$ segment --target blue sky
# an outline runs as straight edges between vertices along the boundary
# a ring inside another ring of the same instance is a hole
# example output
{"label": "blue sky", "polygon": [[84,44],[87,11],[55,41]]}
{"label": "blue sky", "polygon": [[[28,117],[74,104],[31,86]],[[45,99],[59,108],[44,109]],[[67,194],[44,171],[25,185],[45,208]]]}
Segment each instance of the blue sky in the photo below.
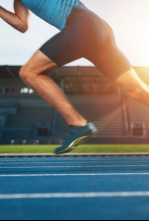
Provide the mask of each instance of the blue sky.
{"label": "blue sky", "polygon": [[[109,23],[112,27],[114,31],[119,48],[123,51],[130,61],[134,66],[149,66],[149,0],[82,0],[86,5]],[[32,14],[30,25],[30,29],[26,34],[22,34],[16,31],[0,19],[0,26],[1,30],[0,39],[0,65],[6,65],[4,64],[15,65],[21,65],[27,62],[32,55],[43,43],[49,39],[58,32],[56,29],[38,18]],[[0,0],[0,5],[5,7],[8,9],[13,10],[13,0]],[[90,65],[90,63],[83,59],[82,59],[71,64],[72,65]]]}

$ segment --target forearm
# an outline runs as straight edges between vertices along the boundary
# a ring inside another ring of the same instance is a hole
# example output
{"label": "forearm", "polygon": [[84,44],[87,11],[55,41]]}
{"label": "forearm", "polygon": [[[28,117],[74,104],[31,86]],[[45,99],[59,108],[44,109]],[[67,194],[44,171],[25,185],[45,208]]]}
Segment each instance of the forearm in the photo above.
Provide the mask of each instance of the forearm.
{"label": "forearm", "polygon": [[7,23],[17,30],[23,33],[24,32],[26,31],[28,27],[23,23],[17,15],[8,11],[0,6],[0,17]]}

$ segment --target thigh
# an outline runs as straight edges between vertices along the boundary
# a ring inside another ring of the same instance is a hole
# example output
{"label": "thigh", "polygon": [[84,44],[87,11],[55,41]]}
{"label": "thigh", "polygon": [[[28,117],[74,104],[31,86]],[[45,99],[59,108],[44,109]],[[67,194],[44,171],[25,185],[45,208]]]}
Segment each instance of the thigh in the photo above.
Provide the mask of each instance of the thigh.
{"label": "thigh", "polygon": [[103,45],[106,42],[109,35],[109,27],[106,22],[105,22],[95,14],[86,8],[87,7],[82,6],[80,10],[80,7],[79,7],[73,10],[73,12],[67,21],[67,25],[62,31],[47,42],[40,48],[40,51],[48,57],[59,66],[62,66],[68,63],[83,57],[88,59],[93,58],[95,54]]}
{"label": "thigh", "polygon": [[119,49],[116,45],[114,36],[112,31],[110,31],[111,33],[106,43],[100,49],[95,55],[92,60],[91,60],[100,71],[111,80],[114,81],[124,73],[131,69],[132,67],[132,66],[126,57]]}
{"label": "thigh", "polygon": [[40,51],[44,54],[60,67],[73,61],[78,59],[82,57],[82,44],[81,46],[82,41],[80,41],[80,36],[78,27],[75,26],[77,25],[70,25],[67,27],[51,39],[44,44],[40,49]]}
{"label": "thigh", "polygon": [[46,71],[47,70],[52,71],[58,68],[57,64],[55,63],[49,58],[45,55],[39,50],[32,56],[32,57],[29,61],[24,67],[25,68],[30,72],[41,73]]}

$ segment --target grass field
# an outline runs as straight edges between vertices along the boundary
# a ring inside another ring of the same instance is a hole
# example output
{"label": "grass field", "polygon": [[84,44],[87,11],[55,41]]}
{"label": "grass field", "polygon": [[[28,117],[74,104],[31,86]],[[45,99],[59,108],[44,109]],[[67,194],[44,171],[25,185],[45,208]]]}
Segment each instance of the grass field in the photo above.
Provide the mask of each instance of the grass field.
{"label": "grass field", "polygon": [[[149,145],[80,145],[80,146],[76,148],[73,152],[74,153],[139,153],[149,153]],[[18,153],[16,154],[27,153],[53,153],[53,150],[60,145],[1,145],[0,148],[0,154],[13,154]]]}

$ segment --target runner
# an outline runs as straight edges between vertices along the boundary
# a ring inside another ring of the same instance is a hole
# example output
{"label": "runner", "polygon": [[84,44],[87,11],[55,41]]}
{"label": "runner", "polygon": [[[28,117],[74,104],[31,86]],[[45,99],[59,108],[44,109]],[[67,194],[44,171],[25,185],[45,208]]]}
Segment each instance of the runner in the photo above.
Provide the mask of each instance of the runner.
{"label": "runner", "polygon": [[49,77],[42,73],[47,70],[52,73],[56,69],[70,62],[83,57],[90,61],[115,84],[120,86],[125,90],[128,95],[146,105],[149,106],[149,87],[142,82],[129,62],[116,46],[115,39],[111,27],[103,20],[91,11],[83,4],[78,0],[14,0],[14,13],[9,12],[0,6],[0,17],[14,28],[23,33],[27,30],[29,25],[30,11],[32,12],[45,21],[59,29],[59,33],[43,45],[33,56],[28,63],[23,66],[20,71],[20,76],[23,81],[32,88],[45,100],[57,110],[64,118],[70,127],[70,132],[61,147],[55,150],[55,153],[59,154],[69,152],[91,135],[93,135],[97,130],[94,124],[90,122],[78,113],[70,103],[60,89]]}

